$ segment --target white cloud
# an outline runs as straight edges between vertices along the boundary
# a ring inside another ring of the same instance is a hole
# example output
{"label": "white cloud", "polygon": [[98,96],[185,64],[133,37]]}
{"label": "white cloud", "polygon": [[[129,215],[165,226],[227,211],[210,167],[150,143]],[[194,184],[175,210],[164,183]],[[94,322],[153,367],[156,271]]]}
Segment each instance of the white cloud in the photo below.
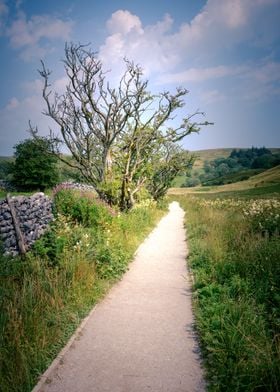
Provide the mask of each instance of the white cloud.
{"label": "white cloud", "polygon": [[207,61],[213,63],[224,54],[227,49],[231,50],[241,43],[245,43],[252,46],[257,43],[266,47],[267,43],[263,39],[269,26],[270,34],[267,39],[274,41],[276,32],[269,25],[269,20],[264,20],[263,11],[276,4],[278,0],[208,0],[206,4],[190,23],[184,23],[176,29],[170,16],[166,15],[161,21],[149,26],[144,26],[139,17],[126,10],[120,10],[114,13],[107,22],[109,34],[99,52],[100,57],[107,67],[116,69],[124,56],[134,60],[142,65],[146,75],[174,72],[180,67],[184,69],[198,66],[199,63]]}
{"label": "white cloud", "polygon": [[4,31],[6,15],[7,17],[9,10],[7,6],[5,1],[4,0],[0,0],[0,35],[2,35]]}
{"label": "white cloud", "polygon": [[41,114],[43,108],[42,99],[37,95],[31,95],[19,101],[15,96],[10,100],[6,107],[0,110],[1,123],[0,144],[0,155],[11,155],[13,152],[13,146],[17,143],[31,136],[27,132],[28,128],[28,121],[31,120],[32,124],[36,124],[40,127],[39,129],[44,133],[48,132],[48,119]]}
{"label": "white cloud", "polygon": [[230,66],[218,65],[220,66],[205,68],[191,68],[186,70],[182,72],[177,73],[163,74],[158,80],[158,84],[173,83],[198,82],[203,82],[208,80],[231,76],[241,74],[247,69],[247,67],[237,66]]}
{"label": "white cloud", "polygon": [[17,98],[16,97],[12,97],[14,98],[11,98],[6,107],[6,109],[9,110],[7,111],[12,110],[18,107],[19,106],[19,102]]}
{"label": "white cloud", "polygon": [[251,76],[255,78],[258,81],[264,83],[274,82],[279,81],[280,83],[280,63],[274,62],[267,62],[261,66],[257,67],[253,73],[251,73]]}
{"label": "white cloud", "polygon": [[35,80],[23,82],[22,85],[22,87],[26,93],[31,94],[39,94],[42,92],[43,86],[43,81],[40,79],[35,79]]}
{"label": "white cloud", "polygon": [[8,12],[8,8],[5,2],[6,1],[1,0],[0,3],[0,16],[6,15]]}
{"label": "white cloud", "polygon": [[252,102],[262,102],[267,100],[267,98],[276,97],[280,97],[280,63],[276,62],[266,61],[268,62],[258,63],[252,66],[248,71],[244,73],[241,88],[243,93],[242,96],[243,98]]}
{"label": "white cloud", "polygon": [[20,8],[23,2],[23,0],[16,0],[15,6],[17,10],[20,10]]}
{"label": "white cloud", "polygon": [[[179,31],[169,38],[172,43],[171,48],[176,47],[185,56],[193,56],[199,59],[214,59],[224,53],[226,49],[231,49],[241,43],[245,43],[250,46],[258,45],[265,47],[279,37],[279,32],[271,26],[271,18],[264,17],[265,12],[271,9],[270,16],[279,12],[279,7],[277,7],[277,1],[279,6],[279,0],[223,0],[208,0],[200,13],[196,15],[190,23],[184,23],[180,26]],[[275,6],[274,8],[269,8]]]}
{"label": "white cloud", "polygon": [[224,94],[221,92],[215,89],[213,90],[206,90],[201,92],[200,95],[202,102],[207,104],[211,104],[219,102],[225,101],[226,98]]}
{"label": "white cloud", "polygon": [[[23,12],[19,12],[17,18],[6,31],[6,35],[9,37],[11,46],[16,49],[21,50],[21,57],[26,61],[30,60],[34,57],[44,57],[44,55],[53,50],[49,43],[57,39],[64,41],[69,39],[73,25],[73,21],[64,21],[58,18],[47,15],[34,15],[28,20]],[[47,40],[47,44],[43,44],[43,40]]]}
{"label": "white cloud", "polygon": [[140,34],[143,33],[142,26],[141,22],[138,16],[132,14],[128,11],[124,10],[119,10],[114,13],[113,13],[111,18],[107,21],[107,27],[109,31],[111,34],[118,33],[125,35],[132,31],[136,31]]}
{"label": "white cloud", "polygon": [[[30,95],[38,94],[41,98],[42,94],[43,88],[43,80],[38,78],[34,80],[25,82],[22,85],[22,87],[27,94]],[[51,89],[59,94],[62,94],[65,90],[68,80],[67,76],[64,76],[60,78],[53,81],[54,82],[50,81],[51,85]]]}
{"label": "white cloud", "polygon": [[154,25],[143,27],[139,18],[128,11],[120,11],[114,13],[111,18],[107,23],[110,33],[105,42],[100,48],[99,55],[106,68],[113,69],[116,74],[116,66],[120,71],[123,58],[126,57],[140,64],[143,68],[146,75],[166,69],[172,68],[177,62],[176,54],[168,51],[165,47],[166,43],[168,44],[168,34],[172,26],[173,21],[169,15],[165,15],[163,19]]}
{"label": "white cloud", "polygon": [[[220,66],[205,68],[191,68],[179,73],[171,73],[163,74],[158,78],[157,83],[163,85],[167,83],[173,84],[190,83],[202,84],[206,89],[200,93],[202,100],[207,103],[211,103],[227,99],[227,97],[238,97],[238,100],[264,101],[273,96],[279,95],[280,89],[280,63],[276,62],[262,60],[254,63],[244,65],[232,66],[218,65]],[[223,84],[216,82],[224,92],[220,92],[216,89],[207,90],[207,82],[223,78],[227,78],[227,86],[226,90]]]}
{"label": "white cloud", "polygon": [[[26,93],[26,97],[21,100],[15,97],[12,97],[4,108],[0,109],[1,126],[0,139],[0,155],[13,154],[12,147],[19,142],[31,136],[28,132],[29,126],[28,122],[31,121],[32,125],[38,126],[39,132],[42,135],[48,135],[50,128],[59,134],[57,126],[53,120],[43,114],[46,106],[42,96],[42,89],[43,85],[41,79],[37,79],[32,81],[26,82],[21,86]],[[64,92],[67,81],[66,76],[53,81],[51,89],[61,94]]]}

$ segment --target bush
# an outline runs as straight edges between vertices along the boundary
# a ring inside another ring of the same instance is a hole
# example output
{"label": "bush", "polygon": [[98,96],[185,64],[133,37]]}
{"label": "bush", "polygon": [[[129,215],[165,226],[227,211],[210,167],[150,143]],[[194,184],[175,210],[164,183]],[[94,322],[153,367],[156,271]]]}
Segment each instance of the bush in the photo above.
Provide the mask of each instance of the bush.
{"label": "bush", "polygon": [[37,138],[35,139],[27,139],[13,147],[16,149],[15,154],[15,161],[13,169],[13,175],[12,182],[19,190],[26,191],[40,190],[43,191],[47,188],[51,187],[57,183],[59,175],[58,176],[57,158],[51,154],[51,146],[50,141],[46,138]]}
{"label": "bush", "polygon": [[110,207],[89,193],[82,193],[82,198],[80,192],[72,190],[62,190],[55,194],[54,200],[55,208],[55,214],[59,213],[69,217],[69,218],[86,227],[96,228],[104,227],[112,222],[112,218],[115,213]]}

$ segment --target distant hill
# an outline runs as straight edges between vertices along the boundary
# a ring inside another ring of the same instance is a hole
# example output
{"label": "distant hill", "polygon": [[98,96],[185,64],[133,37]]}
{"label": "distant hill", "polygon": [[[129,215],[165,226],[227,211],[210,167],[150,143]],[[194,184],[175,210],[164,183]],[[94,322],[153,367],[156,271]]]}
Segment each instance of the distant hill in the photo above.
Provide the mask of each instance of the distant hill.
{"label": "distant hill", "polygon": [[[194,169],[198,169],[203,168],[204,162],[207,161],[212,161],[218,158],[227,158],[234,149],[239,150],[243,150],[246,148],[241,148],[235,147],[237,148],[221,148],[213,149],[199,150],[191,151],[189,152],[193,154],[197,157],[196,158],[194,165]],[[268,148],[273,154],[280,153],[280,148]]]}
{"label": "distant hill", "polygon": [[191,153],[195,155],[196,159],[193,167],[199,169],[203,167],[205,161],[210,161],[214,160],[218,158],[227,158],[233,150],[235,148],[220,148],[218,149],[212,149],[202,150],[190,151]]}
{"label": "distant hill", "polygon": [[[250,148],[240,148],[236,147],[234,148],[222,148],[190,151],[190,153],[194,155],[195,159],[193,167],[191,171],[190,176],[178,176],[173,182],[173,187],[177,187],[186,186],[188,187],[201,185],[202,181],[206,185],[223,184],[245,180],[254,175],[265,170],[265,168],[261,168],[257,167],[253,169],[249,167],[245,168],[240,168],[239,172],[230,173],[226,172],[222,174],[217,171],[217,175],[208,175],[208,180],[205,174],[204,165],[208,163],[221,158],[226,159],[229,157],[233,150],[242,150],[244,151],[252,149]],[[266,148],[274,154],[280,154],[280,148]]]}
{"label": "distant hill", "polygon": [[280,184],[280,165],[279,165],[264,171],[263,172],[253,176],[246,180],[224,185],[219,186],[219,191],[243,190],[244,190],[252,188],[261,187],[273,186],[277,184]]}
{"label": "distant hill", "polygon": [[14,158],[11,156],[0,156],[0,161],[13,161]]}
{"label": "distant hill", "polygon": [[201,187],[203,186],[188,188],[172,188],[167,192],[170,194],[210,194],[214,197],[225,196],[229,197],[233,197],[237,196],[242,197],[275,197],[280,198],[280,165],[264,171],[263,172],[253,176],[246,180],[224,185],[214,186],[207,187],[207,186]]}

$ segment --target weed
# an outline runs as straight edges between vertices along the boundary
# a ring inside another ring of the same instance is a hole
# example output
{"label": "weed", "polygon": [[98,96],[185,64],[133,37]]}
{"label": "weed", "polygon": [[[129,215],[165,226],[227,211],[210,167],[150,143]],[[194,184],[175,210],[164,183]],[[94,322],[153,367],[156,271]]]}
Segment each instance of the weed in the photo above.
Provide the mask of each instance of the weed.
{"label": "weed", "polygon": [[219,199],[191,195],[175,196],[186,211],[186,223],[190,252],[188,262],[194,276],[193,292],[197,327],[205,360],[209,391],[280,391],[280,334],[280,270],[279,259],[280,249],[279,226],[279,200]]}

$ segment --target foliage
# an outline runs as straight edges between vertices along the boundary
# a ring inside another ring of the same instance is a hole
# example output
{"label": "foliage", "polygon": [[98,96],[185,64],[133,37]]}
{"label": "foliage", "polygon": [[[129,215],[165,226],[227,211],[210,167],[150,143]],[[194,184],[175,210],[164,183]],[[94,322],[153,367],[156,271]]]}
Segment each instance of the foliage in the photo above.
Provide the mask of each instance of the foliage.
{"label": "foliage", "polygon": [[58,165],[59,177],[61,181],[61,182],[72,181],[79,183],[83,183],[83,178],[80,173],[75,167],[71,167],[73,166],[73,159],[71,156],[63,154],[61,157],[62,157],[63,161],[59,159],[58,160]]}
{"label": "foliage", "polygon": [[50,141],[46,138],[38,137],[35,139],[27,139],[15,146],[15,161],[13,169],[13,183],[18,189],[24,191],[39,190],[43,191],[47,188],[55,185],[58,181],[57,158],[51,154],[51,146]]}
{"label": "foliage", "polygon": [[55,204],[55,209],[56,213],[62,214],[66,216],[85,227],[90,227],[93,229],[100,230],[100,226],[101,227],[112,222],[112,215],[116,214],[111,208],[95,196],[90,193],[76,191],[70,190],[63,190],[55,194],[54,198]]}
{"label": "foliage", "polygon": [[160,156],[155,160],[153,172],[151,179],[148,184],[148,188],[152,196],[156,200],[158,200],[164,196],[171,185],[175,177],[180,174],[185,174],[189,170],[192,165],[194,158],[186,151],[181,150],[177,145],[170,144],[162,147],[163,149],[165,146],[165,153]]}
{"label": "foliage", "polygon": [[[66,43],[64,64],[66,73],[69,82],[63,95],[50,92],[50,72],[43,63],[40,74],[44,81],[43,94],[46,104],[46,115],[52,118],[60,128],[61,140],[53,137],[53,150],[62,158],[59,152],[59,143],[65,143],[73,157],[72,166],[78,169],[87,182],[93,184],[100,197],[108,202],[117,205],[123,210],[131,208],[137,201],[139,193],[143,187],[150,188],[157,199],[166,191],[167,186],[178,172],[177,163],[184,155],[176,143],[191,133],[199,131],[201,125],[207,125],[207,122],[199,123],[193,121],[194,117],[203,113],[197,112],[185,117],[176,128],[170,126],[170,122],[178,110],[186,105],[184,99],[188,92],[185,88],[177,88],[176,93],[164,92],[153,96],[148,90],[148,81],[143,79],[141,67],[128,60],[124,60],[125,70],[118,83],[114,86],[107,81],[107,73],[103,69],[102,63],[98,60],[96,54],[85,46]],[[166,184],[160,191],[153,191],[158,188],[158,177]],[[169,144],[174,146],[172,154],[173,158],[169,159]]]}
{"label": "foliage", "polygon": [[5,157],[0,157],[0,179],[3,180],[7,181],[11,180],[11,177],[13,165],[13,159],[11,158]]}
{"label": "foliage", "polygon": [[244,215],[248,218],[251,225],[254,231],[272,235],[280,232],[280,200],[267,199],[269,200],[260,200],[254,201],[247,205],[243,210]]}
{"label": "foliage", "polygon": [[185,179],[181,180],[178,186],[183,187],[191,187],[201,185],[207,186],[229,184],[246,180],[255,175],[280,164],[280,156],[279,149],[268,149],[264,147],[258,148],[253,147],[250,149],[223,149],[205,150],[194,152],[195,160],[192,170],[188,174]]}
{"label": "foliage", "polygon": [[[197,327],[203,351],[209,384],[208,391],[278,391],[280,387],[279,335],[280,329],[280,297],[279,293],[280,277],[279,253],[280,249],[279,226],[279,201],[273,200],[209,199],[210,195],[204,194],[200,196],[176,196],[186,211],[186,223],[190,250],[189,259],[189,266],[194,277],[194,299]],[[264,231],[263,224],[266,220],[270,222]]]}
{"label": "foliage", "polygon": [[181,186],[182,187],[194,187],[200,185],[200,180],[198,178],[194,177],[188,176],[184,182]]}
{"label": "foliage", "polygon": [[[248,169],[268,169],[280,164],[280,154],[274,154],[268,149],[264,147],[260,148],[253,147],[249,149],[232,150],[228,158],[218,158],[210,162],[205,162],[204,167],[204,174],[201,175],[200,180],[205,185],[219,185],[227,183],[234,182],[235,178],[232,174],[238,173]],[[243,178],[241,174],[241,180],[248,179],[249,172],[243,174]]]}
{"label": "foliage", "polygon": [[[115,213],[101,202],[91,193],[82,194],[64,189],[55,194],[56,208],[56,217],[49,231],[35,243],[33,250],[23,259],[7,259],[0,256],[0,303],[1,307],[0,318],[0,390],[4,392],[30,391],[40,375],[57,355],[81,321],[93,306],[105,293],[113,282],[123,274],[137,247],[165,211],[156,208],[154,204],[136,208],[127,213]],[[92,217],[95,211],[96,217]]]}

